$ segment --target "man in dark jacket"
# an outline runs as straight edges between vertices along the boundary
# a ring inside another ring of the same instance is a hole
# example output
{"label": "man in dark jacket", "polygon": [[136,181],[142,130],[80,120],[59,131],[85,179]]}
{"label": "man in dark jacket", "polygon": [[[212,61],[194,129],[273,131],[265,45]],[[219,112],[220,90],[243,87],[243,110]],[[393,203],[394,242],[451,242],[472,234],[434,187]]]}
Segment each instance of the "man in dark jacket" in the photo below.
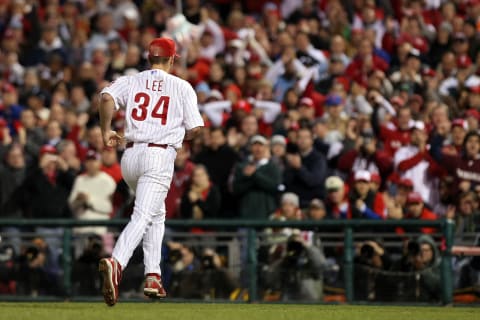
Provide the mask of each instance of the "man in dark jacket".
{"label": "man in dark jacket", "polygon": [[298,129],[298,135],[296,148],[287,148],[287,157],[286,155],[287,164],[284,173],[284,183],[288,192],[292,192],[300,196],[300,208],[306,208],[312,199],[317,198],[323,199],[325,195],[324,183],[327,173],[327,164],[324,156],[313,148],[313,135],[310,129],[306,127]]}
{"label": "man in dark jacket", "polygon": [[[24,153],[22,147],[17,144],[12,144],[7,148],[4,167],[0,162],[0,217],[5,218],[22,218],[26,199],[22,186],[25,180],[26,174],[26,169]],[[6,228],[1,228],[0,230],[12,235],[6,239],[14,248],[16,253],[20,252],[21,239],[18,233],[21,231],[15,227],[10,227]]]}
{"label": "man in dark jacket", "polygon": [[225,133],[222,128],[210,128],[210,144],[207,148],[200,152],[194,160],[197,163],[204,164],[212,181],[218,187],[221,193],[222,202],[220,212],[222,216],[230,216],[234,210],[234,199],[228,188],[228,179],[236,162],[239,160],[239,156],[226,142],[226,138]]}
{"label": "man in dark jacket", "polygon": [[[56,148],[49,145],[44,145],[40,150],[39,167],[33,168],[25,183],[25,191],[29,200],[26,215],[32,218],[69,218],[71,215],[68,203],[68,198],[75,178],[75,174],[73,170],[68,168],[68,164],[60,157],[56,153]],[[60,237],[63,235],[63,228],[55,228],[37,227],[35,231],[40,235],[45,236],[45,240],[52,255],[52,260],[57,261],[60,251],[62,242]]]}
{"label": "man in dark jacket", "polygon": [[277,166],[270,160],[268,141],[264,136],[256,135],[251,138],[250,144],[251,148],[251,155],[246,162],[239,164],[236,169],[233,184],[233,194],[238,198],[239,216],[242,218],[263,219],[267,219],[271,213],[277,208],[276,197],[281,180],[280,172]]}

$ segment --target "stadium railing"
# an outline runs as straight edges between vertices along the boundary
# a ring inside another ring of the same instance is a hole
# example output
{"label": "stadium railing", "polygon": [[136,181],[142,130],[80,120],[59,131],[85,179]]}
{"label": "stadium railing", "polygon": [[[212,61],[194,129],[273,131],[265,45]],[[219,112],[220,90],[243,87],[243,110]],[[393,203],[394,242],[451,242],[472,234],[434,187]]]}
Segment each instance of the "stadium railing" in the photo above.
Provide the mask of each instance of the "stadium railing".
{"label": "stadium railing", "polygon": [[[442,249],[442,261],[441,268],[442,300],[443,304],[451,304],[453,300],[452,248],[454,239],[454,222],[448,219],[427,221],[407,220],[387,220],[383,221],[371,220],[354,220],[282,221],[244,220],[232,220],[166,220],[166,226],[173,228],[206,228],[213,230],[228,228],[241,228],[247,230],[247,260],[249,277],[248,281],[249,297],[250,302],[258,301],[256,276],[257,262],[256,247],[257,231],[264,228],[289,228],[314,229],[343,228],[344,236],[344,252],[343,256],[344,268],[345,294],[347,302],[354,302],[354,259],[355,251],[353,239],[356,229],[367,227],[371,228],[400,227],[409,228],[432,227],[440,230],[444,240],[444,245]],[[0,219],[0,227],[64,227],[63,240],[63,253],[62,257],[64,270],[63,279],[63,284],[68,294],[71,287],[72,255],[71,251],[73,235],[72,228],[83,226],[95,226],[120,227],[128,224],[128,219],[94,220],[54,219]]]}

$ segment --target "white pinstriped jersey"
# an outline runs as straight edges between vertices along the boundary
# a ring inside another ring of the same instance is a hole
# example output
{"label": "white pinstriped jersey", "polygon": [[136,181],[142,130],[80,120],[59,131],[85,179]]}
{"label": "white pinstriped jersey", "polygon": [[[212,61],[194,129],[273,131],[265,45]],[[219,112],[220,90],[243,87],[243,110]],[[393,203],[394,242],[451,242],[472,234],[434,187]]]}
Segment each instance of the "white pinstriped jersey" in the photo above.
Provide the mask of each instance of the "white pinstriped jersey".
{"label": "white pinstriped jersey", "polygon": [[162,70],[152,69],[134,75],[121,77],[102,90],[101,94],[106,93],[114,98],[116,110],[123,107],[126,112],[126,118],[125,137],[127,141],[166,144],[179,148],[182,143],[186,130],[205,125],[197,106],[197,97],[195,92],[188,82]]}

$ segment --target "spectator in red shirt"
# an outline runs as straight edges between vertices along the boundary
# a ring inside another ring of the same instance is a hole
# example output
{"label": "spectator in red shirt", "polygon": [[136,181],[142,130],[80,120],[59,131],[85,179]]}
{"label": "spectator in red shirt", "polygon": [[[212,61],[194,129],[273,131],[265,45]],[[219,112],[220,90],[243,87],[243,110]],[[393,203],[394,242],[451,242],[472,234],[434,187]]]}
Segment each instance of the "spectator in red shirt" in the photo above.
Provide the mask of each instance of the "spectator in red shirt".
{"label": "spectator in red shirt", "polygon": [[389,153],[392,157],[397,150],[401,147],[410,144],[411,128],[413,123],[411,109],[405,106],[398,109],[398,114],[396,119],[396,123],[388,123],[381,126],[379,136],[383,143],[385,151]]}
{"label": "spectator in red shirt", "polygon": [[[437,220],[437,215],[430,210],[425,206],[421,195],[417,192],[412,192],[407,196],[406,207],[406,213],[404,219],[429,220]],[[437,231],[433,228],[427,227],[423,227],[419,229],[423,233],[431,234]],[[407,232],[416,232],[415,227],[404,228]]]}

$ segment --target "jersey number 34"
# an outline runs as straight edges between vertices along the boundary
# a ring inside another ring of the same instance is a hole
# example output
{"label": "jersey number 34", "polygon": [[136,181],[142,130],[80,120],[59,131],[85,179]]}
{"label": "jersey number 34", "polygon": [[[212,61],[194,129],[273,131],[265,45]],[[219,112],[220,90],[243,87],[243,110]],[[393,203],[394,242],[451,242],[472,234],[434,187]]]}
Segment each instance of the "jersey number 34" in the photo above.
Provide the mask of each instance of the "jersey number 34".
{"label": "jersey number 34", "polygon": [[[146,120],[150,107],[151,98],[150,95],[144,92],[140,92],[135,95],[134,100],[137,106],[132,109],[131,115],[133,119],[138,121],[142,121]],[[151,111],[151,117],[161,119],[161,125],[165,125],[167,121],[167,116],[169,104],[170,96],[160,96],[160,97],[153,107]]]}

